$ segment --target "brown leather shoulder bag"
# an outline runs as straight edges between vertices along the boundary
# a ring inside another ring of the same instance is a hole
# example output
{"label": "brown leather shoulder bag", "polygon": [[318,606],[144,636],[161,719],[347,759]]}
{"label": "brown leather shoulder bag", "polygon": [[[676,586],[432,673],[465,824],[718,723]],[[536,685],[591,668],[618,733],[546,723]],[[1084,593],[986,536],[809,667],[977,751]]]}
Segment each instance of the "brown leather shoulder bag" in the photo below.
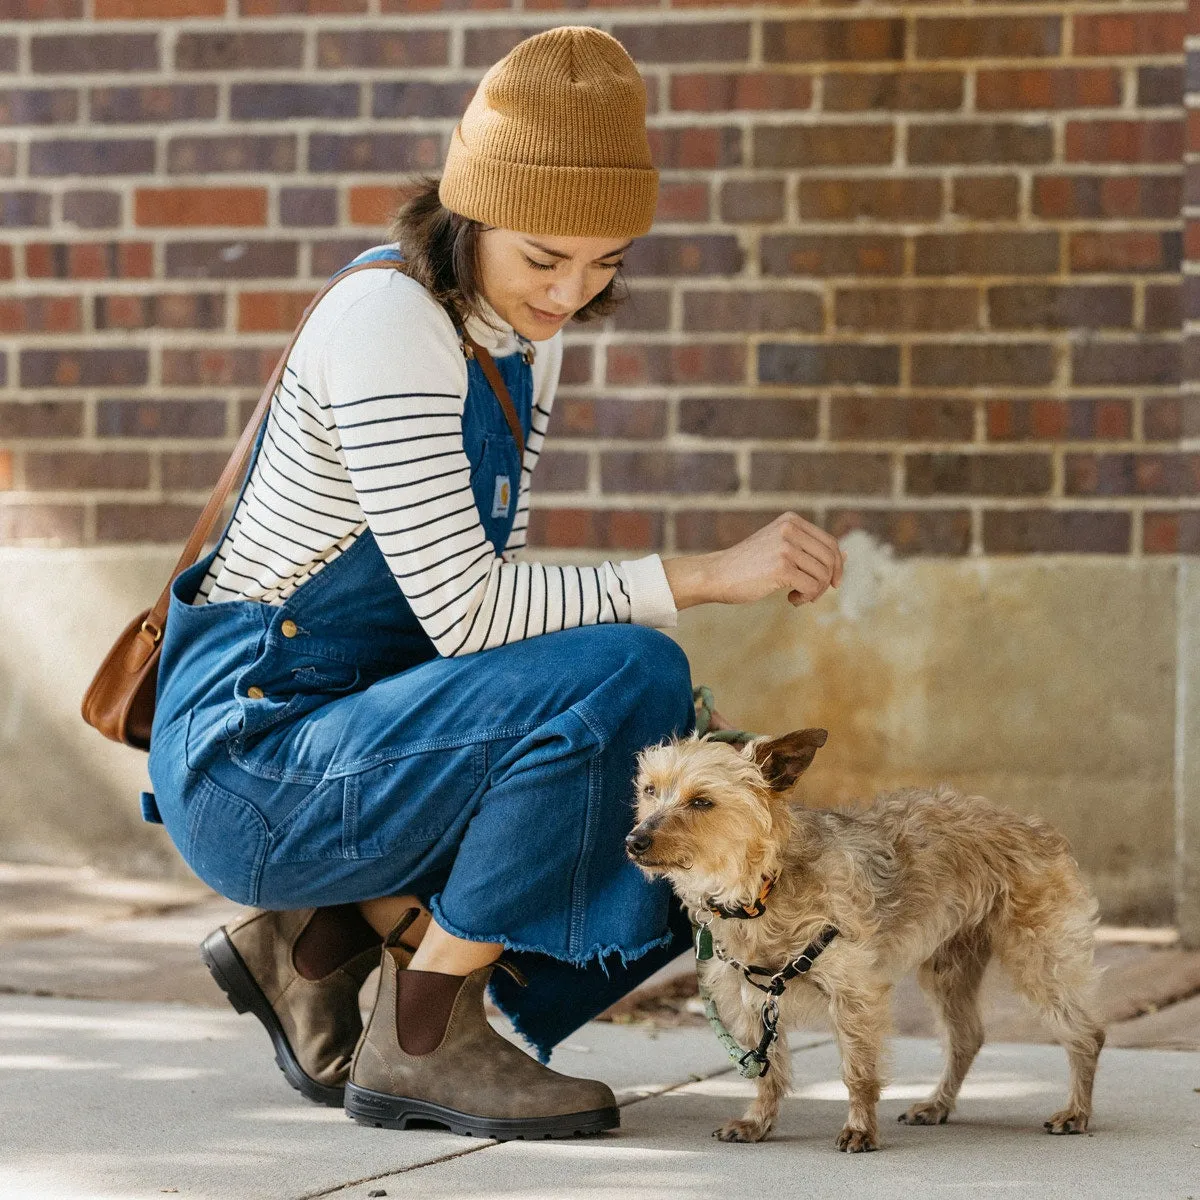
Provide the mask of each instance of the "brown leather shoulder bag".
{"label": "brown leather shoulder bag", "polygon": [[[234,482],[240,478],[300,331],[320,300],[337,282],[354,272],[369,269],[404,269],[394,261],[372,261],[347,268],[327,282],[310,302],[262,392],[259,403],[233,451],[184,548],[168,582],[155,604],[134,618],[122,632],[102,662],[84,696],[81,710],[83,719],[107,738],[145,751],[149,749],[157,687],[158,664],[169,604],[171,586],[177,576],[196,562],[215,525]],[[523,462],[524,440],[519,418],[502,378],[488,351],[463,332],[464,349],[478,360],[501,405]]]}

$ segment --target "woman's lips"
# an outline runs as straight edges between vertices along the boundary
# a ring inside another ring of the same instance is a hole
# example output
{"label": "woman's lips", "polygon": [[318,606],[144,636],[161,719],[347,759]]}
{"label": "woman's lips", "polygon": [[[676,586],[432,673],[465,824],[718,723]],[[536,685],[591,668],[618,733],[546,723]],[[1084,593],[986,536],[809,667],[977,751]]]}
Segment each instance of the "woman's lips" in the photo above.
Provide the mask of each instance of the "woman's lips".
{"label": "woman's lips", "polygon": [[538,319],[548,323],[559,323],[566,319],[569,314],[556,314],[547,312],[539,309],[531,305],[528,305],[531,311]]}

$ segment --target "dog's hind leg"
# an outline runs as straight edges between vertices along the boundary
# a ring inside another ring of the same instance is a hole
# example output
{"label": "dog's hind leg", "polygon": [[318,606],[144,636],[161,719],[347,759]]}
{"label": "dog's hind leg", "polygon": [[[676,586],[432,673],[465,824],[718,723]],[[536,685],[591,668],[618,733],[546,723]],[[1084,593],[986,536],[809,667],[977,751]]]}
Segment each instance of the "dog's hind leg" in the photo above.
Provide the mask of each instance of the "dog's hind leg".
{"label": "dog's hind leg", "polygon": [[[768,1071],[756,1079],[756,1098],[741,1118],[731,1120],[714,1132],[713,1136],[725,1142],[757,1142],[766,1137],[775,1123],[781,1102],[791,1086],[791,1064],[785,1032],[781,1028],[767,1053]],[[761,1021],[748,1019],[741,1031],[743,1044],[756,1044],[762,1035]]]}
{"label": "dog's hind leg", "polygon": [[1034,930],[1020,929],[997,944],[997,951],[1017,986],[1052,1022],[1067,1053],[1070,1072],[1070,1088],[1066,1106],[1044,1122],[1044,1129],[1053,1134],[1085,1133],[1092,1113],[1092,1092],[1098,1057],[1105,1041],[1105,1031],[1093,1009],[1093,993],[1096,976],[1090,918],[1085,913],[1068,911],[1061,920]]}
{"label": "dog's hind leg", "polygon": [[992,948],[985,932],[973,930],[958,935],[941,946],[920,968],[917,979],[935,1006],[946,1034],[946,1062],[943,1074],[933,1094],[925,1101],[913,1105],[898,1117],[899,1122],[914,1125],[944,1124],[953,1108],[962,1083],[985,1038],[979,1003],[979,989]]}
{"label": "dog's hind leg", "polygon": [[830,1013],[836,1030],[842,1062],[842,1072],[850,1100],[847,1122],[836,1141],[837,1149],[853,1153],[878,1149],[877,1105],[882,1086],[880,1067],[884,1039],[890,1025],[889,987],[870,991],[834,993],[830,1002]]}

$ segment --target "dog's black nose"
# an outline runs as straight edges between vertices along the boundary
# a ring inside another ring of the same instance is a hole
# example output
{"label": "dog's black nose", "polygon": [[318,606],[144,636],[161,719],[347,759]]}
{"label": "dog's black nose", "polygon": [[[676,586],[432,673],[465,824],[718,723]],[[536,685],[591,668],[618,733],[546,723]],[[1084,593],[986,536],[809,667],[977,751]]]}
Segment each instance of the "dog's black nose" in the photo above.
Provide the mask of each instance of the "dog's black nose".
{"label": "dog's black nose", "polygon": [[626,836],[625,843],[628,853],[635,855],[641,854],[650,848],[653,839],[648,833],[635,831]]}

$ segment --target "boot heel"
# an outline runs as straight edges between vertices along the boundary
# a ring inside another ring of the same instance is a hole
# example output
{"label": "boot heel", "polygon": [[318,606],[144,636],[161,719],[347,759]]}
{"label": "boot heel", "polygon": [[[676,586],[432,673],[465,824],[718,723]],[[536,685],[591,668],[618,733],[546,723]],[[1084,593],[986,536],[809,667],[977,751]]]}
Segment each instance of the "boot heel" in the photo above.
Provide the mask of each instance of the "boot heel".
{"label": "boot heel", "polygon": [[213,932],[200,945],[200,955],[210,973],[237,1013],[243,1014],[254,1010],[247,983],[251,989],[256,987],[222,928]]}

